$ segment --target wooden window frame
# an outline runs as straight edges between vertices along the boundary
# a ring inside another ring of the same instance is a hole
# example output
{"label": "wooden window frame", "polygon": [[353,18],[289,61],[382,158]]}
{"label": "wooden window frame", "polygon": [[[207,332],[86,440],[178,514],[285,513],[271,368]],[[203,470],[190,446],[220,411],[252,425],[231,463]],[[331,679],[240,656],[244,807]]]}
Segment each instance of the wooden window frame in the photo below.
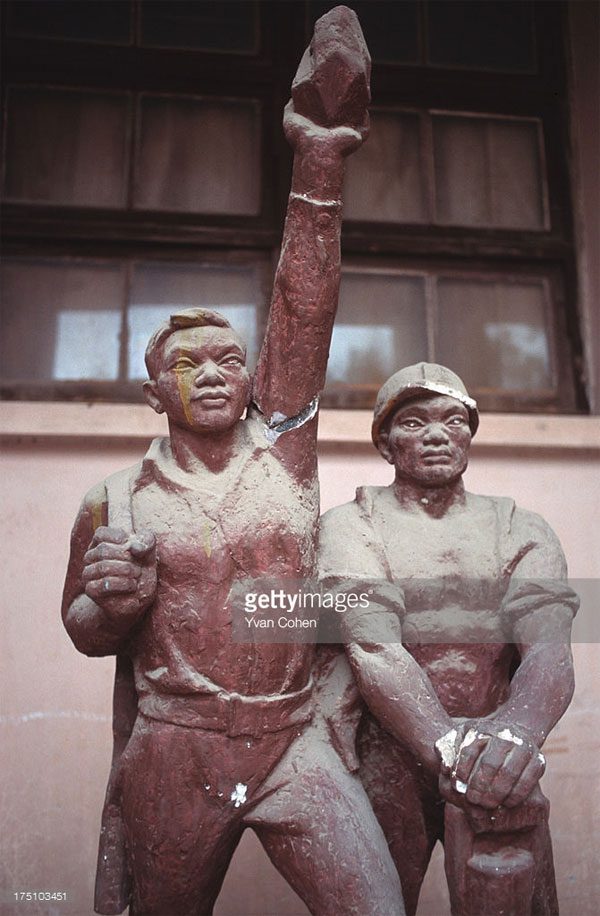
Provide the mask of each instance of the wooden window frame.
{"label": "wooden window frame", "polygon": [[[10,86],[38,86],[126,92],[259,100],[263,112],[262,155],[263,194],[261,212],[257,217],[196,215],[185,213],[109,210],[11,202],[3,206],[3,234],[5,255],[118,258],[136,257],[193,260],[211,252],[252,251],[274,258],[281,236],[291,170],[291,153],[281,130],[281,116],[296,65],[312,29],[305,0],[286,3],[258,1],[259,35],[257,54],[155,48],[9,35],[5,14],[2,38],[3,85],[6,92]],[[345,258],[390,259],[397,265],[469,264],[472,270],[520,272],[542,264],[559,277],[564,312],[558,332],[573,379],[566,387],[567,399],[543,409],[587,412],[577,297],[577,280],[568,160],[567,88],[564,39],[567,29],[566,3],[540,0],[534,4],[534,34],[538,65],[536,72],[517,74],[374,62],[372,80],[374,108],[441,111],[539,119],[543,125],[550,222],[545,230],[475,229],[436,225],[345,222],[341,248]],[[495,398],[492,409],[515,410],[514,399],[507,392]],[[72,397],[73,393],[49,384],[50,397]],[[539,410],[541,405],[526,400],[516,405],[519,410]],[[139,16],[139,0],[133,0],[132,16]],[[107,397],[106,393],[84,393],[80,397]],[[22,386],[4,394],[27,394]]]}

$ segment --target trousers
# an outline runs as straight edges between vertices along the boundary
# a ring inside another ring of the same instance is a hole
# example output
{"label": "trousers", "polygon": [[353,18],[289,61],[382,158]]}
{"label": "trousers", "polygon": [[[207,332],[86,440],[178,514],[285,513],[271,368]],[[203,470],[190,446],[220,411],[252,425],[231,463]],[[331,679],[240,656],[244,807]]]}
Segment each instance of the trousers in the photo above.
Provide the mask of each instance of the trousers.
{"label": "trousers", "polygon": [[288,728],[256,738],[176,725],[138,715],[134,730],[120,763],[119,788],[134,892],[130,912],[136,916],[198,916],[211,913],[236,846],[245,828],[253,828],[271,861],[315,915],[332,916],[404,916],[401,887],[387,844],[358,776],[351,774],[331,745],[324,722],[317,718],[307,725]]}

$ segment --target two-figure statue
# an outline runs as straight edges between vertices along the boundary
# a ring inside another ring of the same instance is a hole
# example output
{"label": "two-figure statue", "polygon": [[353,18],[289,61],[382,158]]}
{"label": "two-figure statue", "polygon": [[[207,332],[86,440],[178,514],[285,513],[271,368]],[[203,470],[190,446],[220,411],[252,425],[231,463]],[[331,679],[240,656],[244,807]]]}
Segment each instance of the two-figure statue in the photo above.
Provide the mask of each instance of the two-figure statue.
{"label": "two-figure statue", "polygon": [[395,375],[379,394],[374,423],[374,442],[397,472],[392,488],[359,491],[357,502],[328,514],[323,521],[321,569],[337,589],[350,580],[369,581],[373,597],[367,611],[343,615],[344,637],[356,681],[373,714],[360,733],[361,783],[351,747],[355,717],[349,712],[344,734],[344,704],[356,691],[342,655],[325,665],[328,697],[339,688],[334,713],[314,703],[314,645],[234,643],[228,595],[237,580],[262,577],[309,578],[317,571],[318,487],[316,465],[317,418],[338,294],[343,161],[366,137],[369,60],[355,15],[342,6],[321,19],[297,75],[283,124],[295,152],[292,188],[266,335],[253,381],[245,367],[245,345],[224,318],[205,308],[177,312],[153,334],[146,352],[146,400],[168,418],[169,438],[155,440],[141,463],[108,479],[87,494],[75,524],[63,605],[64,624],[77,648],[90,656],[116,654],[113,761],[103,816],[96,893],[97,912],[163,915],[210,914],[241,833],[251,825],[275,865],[315,914],[401,914],[413,910],[432,846],[443,831],[441,798],[447,799],[446,836],[454,913],[469,913],[467,895],[488,893],[501,846],[505,883],[531,890],[533,912],[554,913],[552,865],[543,798],[536,787],[544,766],[539,746],[568,703],[572,686],[568,634],[575,599],[562,582],[564,565],[557,541],[541,519],[515,508],[513,502],[466,495],[461,481],[478,412],[459,380],[445,369],[422,365]]}

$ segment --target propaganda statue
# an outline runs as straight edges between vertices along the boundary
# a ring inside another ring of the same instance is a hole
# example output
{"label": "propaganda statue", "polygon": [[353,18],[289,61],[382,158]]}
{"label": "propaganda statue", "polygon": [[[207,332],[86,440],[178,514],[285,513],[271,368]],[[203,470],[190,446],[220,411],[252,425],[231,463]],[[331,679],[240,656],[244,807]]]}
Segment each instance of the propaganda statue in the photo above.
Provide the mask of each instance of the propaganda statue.
{"label": "propaganda statue", "polygon": [[113,762],[103,815],[95,903],[99,913],[121,913],[130,901],[132,914],[210,914],[243,829],[252,826],[273,863],[315,914],[403,914],[400,885],[387,845],[358,777],[351,774],[330,741],[325,723],[314,714],[311,672],[314,646],[291,644],[242,644],[231,641],[232,620],[227,598],[234,581],[266,575],[297,578],[314,574],[318,517],[316,446],[318,398],[322,389],[338,295],[344,158],[359,146],[367,134],[370,60],[355,13],[340,6],[317,22],[314,37],[300,64],[284,119],[285,133],[295,152],[292,185],[267,329],[254,379],[247,373],[245,344],[222,316],[208,309],[179,310],[154,332],[145,354],[149,378],[143,386],[148,405],[168,418],[169,436],[155,440],[140,463],[105,480],[86,495],[74,527],[63,604],[64,624],[76,648],[90,656],[116,655]]}
{"label": "propaganda statue", "polygon": [[431,853],[437,840],[442,840],[453,916],[550,915],[558,912],[548,820],[548,803],[538,785],[545,768],[543,741],[569,705],[574,685],[569,633],[579,600],[566,582],[566,562],[555,534],[541,517],[516,506],[512,499],[474,495],[465,491],[463,476],[479,421],[477,406],[459,377],[443,366],[421,363],[398,371],[381,387],[375,407],[372,432],[374,445],[395,470],[395,481],[388,487],[359,487],[354,501],[326,512],[321,523],[320,563],[323,580],[342,590],[371,588],[371,603],[340,616],[350,666],[369,709],[359,730],[360,775],[384,831],[401,880],[407,914],[414,914]]}

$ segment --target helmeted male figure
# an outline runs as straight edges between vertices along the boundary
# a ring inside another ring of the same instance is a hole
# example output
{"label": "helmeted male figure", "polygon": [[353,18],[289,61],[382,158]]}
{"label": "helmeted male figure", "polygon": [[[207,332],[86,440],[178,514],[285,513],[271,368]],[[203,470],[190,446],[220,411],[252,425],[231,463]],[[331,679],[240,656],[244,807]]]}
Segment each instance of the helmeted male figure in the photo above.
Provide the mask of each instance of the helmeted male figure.
{"label": "helmeted male figure", "polygon": [[[321,53],[315,46],[306,59],[283,123],[295,153],[291,194],[267,331],[253,383],[245,365],[245,345],[223,317],[204,308],[177,312],[152,336],[145,356],[150,379],[143,385],[149,405],[167,415],[170,437],[154,441],[142,463],[103,482],[86,496],[74,528],[63,606],[64,623],[77,648],[89,655],[116,654],[115,754],[103,820],[96,899],[99,913],[120,913],[131,897],[131,913],[170,916],[210,913],[243,828],[252,825],[273,862],[315,914],[403,914],[400,885],[383,835],[357,777],[350,774],[330,744],[324,722],[312,714],[311,645],[233,643],[228,595],[234,581],[267,575],[298,579],[314,572],[318,500],[316,438],[318,396],[322,390],[338,291],[343,161],[367,133],[368,57],[355,15],[342,7],[319,22],[325,49],[344,60],[326,81],[311,89],[310,58]],[[306,116],[312,90],[316,123]],[[329,92],[322,111],[316,103]],[[133,666],[134,692],[127,667]]]}
{"label": "helmeted male figure", "polygon": [[395,480],[389,487],[360,487],[353,502],[328,511],[321,520],[321,574],[345,590],[370,582],[373,596],[368,610],[349,611],[341,617],[348,658],[362,694],[370,707],[359,732],[360,773],[400,873],[407,912],[413,914],[432,850],[438,838],[444,841],[453,914],[549,914],[557,911],[546,801],[537,785],[546,764],[540,748],[569,703],[574,686],[569,631],[579,601],[566,582],[566,563],[556,536],[540,516],[517,507],[512,500],[466,493],[462,477],[467,465],[470,444],[479,422],[477,407],[459,377],[445,367],[423,363],[399,371],[384,384],[377,398],[372,429],[374,444],[395,470]]}

